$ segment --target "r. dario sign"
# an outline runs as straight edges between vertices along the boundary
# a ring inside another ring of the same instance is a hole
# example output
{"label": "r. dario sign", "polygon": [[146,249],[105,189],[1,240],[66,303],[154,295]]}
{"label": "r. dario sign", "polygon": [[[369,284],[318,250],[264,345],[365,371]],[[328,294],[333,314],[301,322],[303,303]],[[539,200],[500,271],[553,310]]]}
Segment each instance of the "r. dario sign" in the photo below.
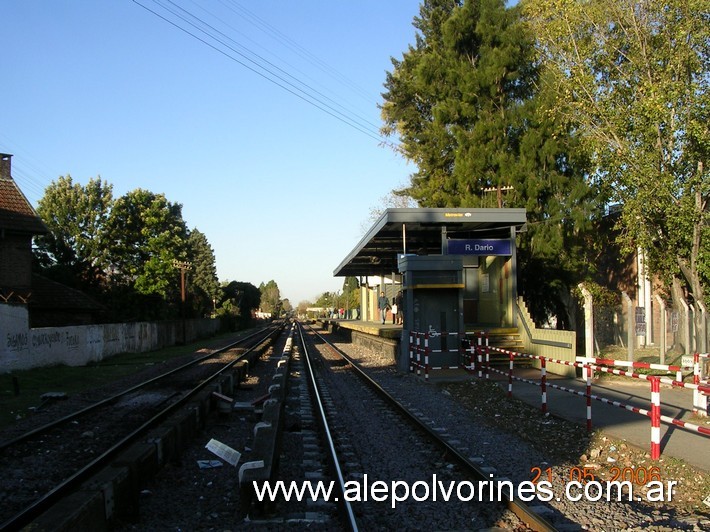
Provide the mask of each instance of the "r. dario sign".
{"label": "r. dario sign", "polygon": [[508,256],[512,255],[511,241],[507,239],[448,239],[448,254],[455,255],[470,255],[493,256]]}

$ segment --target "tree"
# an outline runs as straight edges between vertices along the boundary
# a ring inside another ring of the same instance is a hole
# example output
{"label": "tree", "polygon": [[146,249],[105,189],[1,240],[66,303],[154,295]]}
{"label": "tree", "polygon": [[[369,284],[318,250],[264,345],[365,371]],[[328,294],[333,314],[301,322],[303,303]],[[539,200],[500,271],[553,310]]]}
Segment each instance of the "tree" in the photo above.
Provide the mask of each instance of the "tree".
{"label": "tree", "polygon": [[708,92],[710,53],[710,27],[706,2],[698,0],[599,0],[595,2],[581,2],[574,0],[526,0],[524,12],[538,41],[538,48],[552,76],[550,85],[557,94],[557,112],[573,121],[593,158],[596,180],[611,191],[612,199],[621,205],[620,240],[627,251],[643,250],[650,270],[670,282],[678,293],[681,278],[696,302],[705,301],[710,277],[710,216],[708,212],[710,189],[707,161],[710,146]]}
{"label": "tree", "polygon": [[345,278],[343,284],[343,296],[344,302],[340,306],[349,310],[357,309],[360,308],[360,284],[357,277],[351,276]]}
{"label": "tree", "polygon": [[271,280],[265,284],[262,282],[259,287],[259,290],[261,294],[260,305],[261,312],[271,313],[273,317],[279,317],[282,307],[280,296],[280,291],[277,284],[274,280]]}
{"label": "tree", "polygon": [[[579,242],[584,225],[592,218],[598,191],[588,186],[584,174],[586,159],[570,129],[570,123],[557,117],[547,94],[539,90],[542,77],[534,54],[533,39],[522,22],[518,8],[506,9],[504,0],[426,0],[413,24],[420,32],[401,60],[393,60],[394,70],[387,75],[382,113],[385,123],[383,134],[400,136],[400,152],[418,167],[408,188],[398,192],[413,197],[422,207],[524,207],[528,213],[528,232],[521,243],[519,256],[522,267],[521,291],[538,294],[542,278],[525,274],[555,264],[556,277],[542,277],[549,283],[542,292],[546,295],[568,290],[573,278],[586,275],[589,262],[575,260],[566,250],[583,248]],[[548,312],[560,312],[559,298],[554,302],[549,298],[535,300],[538,305],[530,308],[539,322]]]}
{"label": "tree", "polygon": [[188,256],[188,231],[181,212],[181,205],[169,202],[163,194],[158,194],[142,189],[136,189],[116,200],[107,224],[107,247],[109,252],[113,278],[120,284],[129,285],[139,293],[146,295],[154,294],[177,301],[179,294],[179,278],[173,260],[186,260]]}
{"label": "tree", "polygon": [[189,290],[192,297],[192,305],[197,316],[203,316],[211,313],[218,297],[220,289],[216,269],[214,252],[205,235],[194,228],[190,233],[188,239],[188,258],[192,265],[190,276],[191,282],[189,286]]}
{"label": "tree", "polygon": [[217,315],[232,324],[227,327],[234,329],[247,327],[251,324],[252,318],[252,311],[258,309],[261,295],[258,288],[251,283],[232,281],[221,286]]}
{"label": "tree", "polygon": [[104,280],[107,261],[104,238],[106,225],[113,202],[112,186],[98,178],[89,180],[86,186],[74,182],[71,176],[67,175],[50,184],[45,190],[44,196],[38,202],[37,211],[49,229],[49,233],[36,239],[35,255],[46,273],[57,280],[80,289],[95,293],[99,291]]}

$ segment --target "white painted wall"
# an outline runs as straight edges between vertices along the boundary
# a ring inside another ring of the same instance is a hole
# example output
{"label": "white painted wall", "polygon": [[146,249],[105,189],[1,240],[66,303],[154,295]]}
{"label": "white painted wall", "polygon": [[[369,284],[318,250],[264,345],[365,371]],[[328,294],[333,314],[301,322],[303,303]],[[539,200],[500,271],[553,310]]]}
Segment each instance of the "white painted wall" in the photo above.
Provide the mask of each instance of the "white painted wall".
{"label": "white painted wall", "polygon": [[[0,373],[53,365],[83,366],[91,362],[96,362],[120,353],[133,352],[146,352],[173,345],[182,339],[182,325],[180,321],[168,322],[143,322],[29,329],[27,308],[21,305],[0,304]],[[187,320],[186,335],[188,340],[216,333],[219,326],[219,320]]]}

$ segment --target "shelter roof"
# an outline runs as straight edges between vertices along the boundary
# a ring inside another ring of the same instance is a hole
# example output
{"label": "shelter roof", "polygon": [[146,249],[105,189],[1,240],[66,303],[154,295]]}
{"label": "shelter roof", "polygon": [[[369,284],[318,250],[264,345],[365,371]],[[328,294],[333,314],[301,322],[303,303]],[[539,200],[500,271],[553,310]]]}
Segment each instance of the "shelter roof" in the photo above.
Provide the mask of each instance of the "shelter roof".
{"label": "shelter roof", "polygon": [[334,271],[334,276],[364,276],[387,275],[397,270],[397,258],[399,254],[407,253],[423,255],[442,255],[442,232],[449,238],[510,238],[510,227],[520,230],[526,222],[526,209],[470,208],[403,208],[386,210],[356,246]]}

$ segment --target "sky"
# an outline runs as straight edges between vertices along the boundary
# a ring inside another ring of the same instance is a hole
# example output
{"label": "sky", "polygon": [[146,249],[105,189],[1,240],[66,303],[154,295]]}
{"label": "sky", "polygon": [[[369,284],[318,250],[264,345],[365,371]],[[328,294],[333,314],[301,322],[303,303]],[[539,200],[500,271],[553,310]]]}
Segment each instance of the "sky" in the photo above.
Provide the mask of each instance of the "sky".
{"label": "sky", "polygon": [[83,185],[97,176],[112,185],[115,199],[137,187],[164,194],[169,201],[180,204],[188,227],[204,233],[214,250],[219,281],[243,281],[258,286],[273,279],[294,306],[303,300],[314,301],[322,292],[341,290],[345,279],[333,277],[333,272],[372,224],[371,210],[384,208],[384,198],[394,189],[407,185],[414,168],[382,142],[379,104],[392,57],[399,59],[416,37],[412,21],[419,11],[418,0],[209,0],[5,0],[2,9],[0,92],[0,152],[13,154],[12,176],[34,207],[49,184],[66,174]]}

